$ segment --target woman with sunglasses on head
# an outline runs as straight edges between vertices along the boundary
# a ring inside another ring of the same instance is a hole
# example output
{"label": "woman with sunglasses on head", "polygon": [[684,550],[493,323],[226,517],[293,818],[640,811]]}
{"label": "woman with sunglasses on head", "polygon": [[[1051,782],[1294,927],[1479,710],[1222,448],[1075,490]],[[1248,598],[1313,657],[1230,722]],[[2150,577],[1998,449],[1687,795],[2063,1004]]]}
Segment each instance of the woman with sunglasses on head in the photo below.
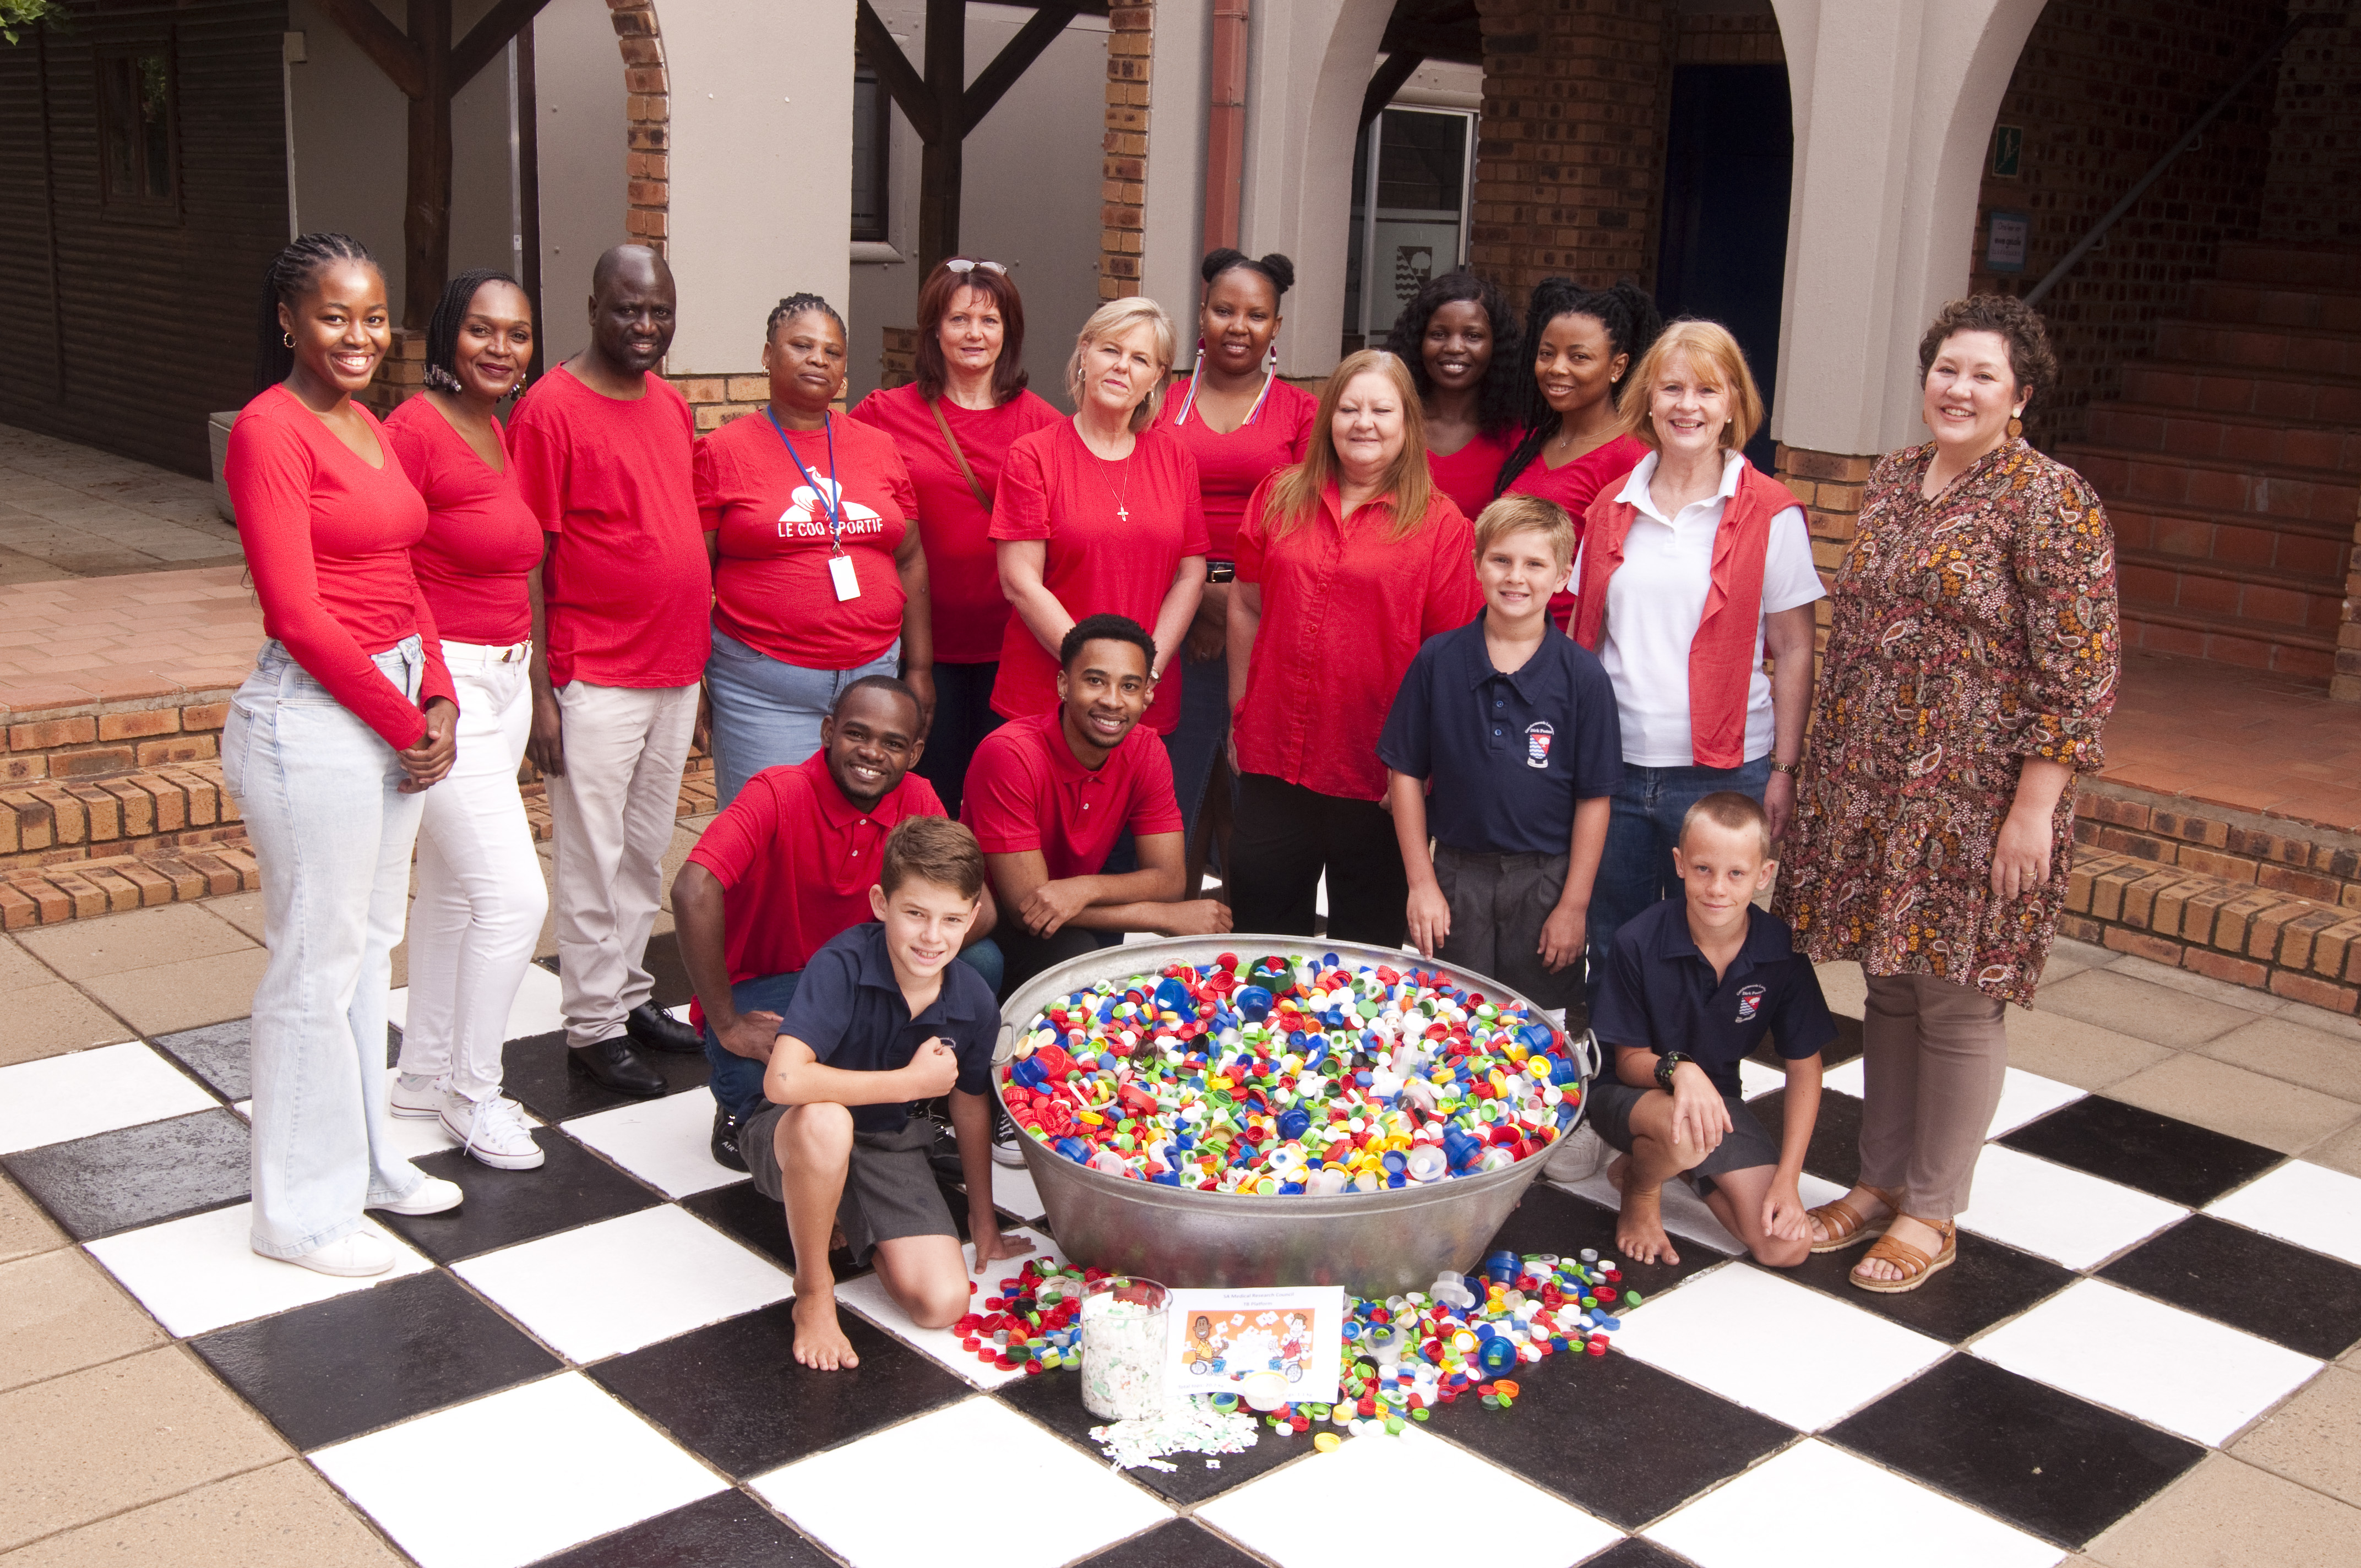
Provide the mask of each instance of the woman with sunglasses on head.
{"label": "woman with sunglasses on head", "polygon": [[781,301],[769,316],[762,355],[771,393],[764,408],[723,425],[697,442],[694,468],[697,499],[714,565],[713,646],[706,675],[719,806],[727,806],[750,777],[767,768],[803,762],[819,750],[821,726],[840,694],[862,677],[899,675],[919,700],[922,735],[935,704],[928,568],[916,521],[917,499],[894,440],[870,424],[832,417],[846,378],[844,322],[818,295],[802,292]]}
{"label": "woman with sunglasses on head", "polygon": [[516,780],[532,720],[530,577],[544,559],[545,535],[513,478],[497,403],[522,389],[533,348],[533,306],[520,285],[505,272],[478,269],[451,280],[427,329],[424,392],[405,401],[383,423],[388,444],[427,503],[427,532],[411,550],[412,567],[436,620],[442,655],[460,701],[456,761],[443,785],[427,793],[418,841],[417,883],[408,948],[409,1004],[390,1109],[395,1117],[440,1120],[470,1157],[502,1170],[537,1168],[544,1158],[513,1102],[501,1095],[506,1022],[546,915],[548,892]]}
{"label": "woman with sunglasses on head", "polygon": [[1182,653],[1181,720],[1171,740],[1176,795],[1191,839],[1214,762],[1226,744],[1229,724],[1226,615],[1235,567],[1235,538],[1248,499],[1268,475],[1303,460],[1317,410],[1317,396],[1279,378],[1276,368],[1281,299],[1294,282],[1292,261],[1279,253],[1253,258],[1234,248],[1220,248],[1204,257],[1197,356],[1186,387],[1168,395],[1163,428],[1173,433],[1195,458],[1208,538],[1208,581]]}
{"label": "woman with sunglasses on head", "polygon": [[1454,270],[1423,284],[1396,321],[1384,346],[1406,364],[1419,393],[1429,465],[1435,487],[1472,520],[1495,497],[1499,466],[1523,437],[1515,417],[1525,369],[1521,360],[1518,322],[1500,286],[1466,270]]}
{"label": "woman with sunglasses on head", "polygon": [[1011,609],[999,587],[995,548],[988,533],[1001,478],[1016,439],[1061,420],[1055,407],[1027,389],[1022,360],[1026,321],[1019,292],[1005,267],[997,262],[957,256],[939,265],[918,291],[915,382],[870,393],[849,416],[892,436],[914,487],[929,582],[936,707],[917,772],[930,783],[952,817],[959,815],[965,773],[977,743],[1002,721],[990,704]]}

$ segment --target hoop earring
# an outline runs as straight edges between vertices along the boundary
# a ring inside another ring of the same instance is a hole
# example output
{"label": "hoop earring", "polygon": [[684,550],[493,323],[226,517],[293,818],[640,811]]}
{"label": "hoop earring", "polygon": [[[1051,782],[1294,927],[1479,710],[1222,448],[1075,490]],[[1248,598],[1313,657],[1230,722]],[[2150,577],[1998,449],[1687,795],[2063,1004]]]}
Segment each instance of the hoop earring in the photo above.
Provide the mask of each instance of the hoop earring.
{"label": "hoop earring", "polygon": [[290,349],[295,348],[295,342],[291,332],[282,331],[282,345]]}
{"label": "hoop earring", "polygon": [[2023,433],[2023,424],[2021,419],[2013,415],[2007,422],[2006,431],[2007,436],[2012,439],[2021,438]]}

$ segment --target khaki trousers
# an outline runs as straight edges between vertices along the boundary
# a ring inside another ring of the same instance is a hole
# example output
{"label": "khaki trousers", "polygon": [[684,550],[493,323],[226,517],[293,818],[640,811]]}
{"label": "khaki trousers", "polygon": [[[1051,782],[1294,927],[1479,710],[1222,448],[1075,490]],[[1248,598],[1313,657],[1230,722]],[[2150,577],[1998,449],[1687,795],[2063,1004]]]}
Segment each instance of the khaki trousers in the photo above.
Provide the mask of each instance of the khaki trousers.
{"label": "khaki trousers", "polygon": [[1902,1191],[1902,1212],[1930,1223],[1950,1220],[1967,1208],[1974,1168],[2004,1087],[2007,1060],[2004,1003],[1979,991],[1929,974],[1869,976],[1863,1027],[1865,1100],[1859,1146],[1861,1184]]}
{"label": "khaki trousers", "polygon": [[643,689],[598,686],[576,680],[558,689],[566,771],[546,780],[555,847],[554,888],[562,999],[568,1045],[579,1048],[621,1035],[628,1012],[650,999],[653,986],[643,954],[661,902],[663,857],[670,846],[677,817],[679,784],[694,730],[699,685]]}

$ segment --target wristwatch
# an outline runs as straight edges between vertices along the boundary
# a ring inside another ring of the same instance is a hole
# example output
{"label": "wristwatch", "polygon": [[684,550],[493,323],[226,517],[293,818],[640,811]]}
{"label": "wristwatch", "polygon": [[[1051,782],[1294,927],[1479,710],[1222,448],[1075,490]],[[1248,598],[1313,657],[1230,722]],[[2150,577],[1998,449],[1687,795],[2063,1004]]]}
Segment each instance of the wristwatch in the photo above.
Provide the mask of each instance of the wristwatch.
{"label": "wristwatch", "polygon": [[1674,1071],[1678,1065],[1692,1062],[1693,1058],[1683,1052],[1661,1053],[1654,1072],[1656,1085],[1668,1093],[1672,1091]]}
{"label": "wristwatch", "polygon": [[1793,776],[1796,774],[1798,764],[1795,762],[1784,762],[1778,761],[1773,757],[1769,765],[1772,772],[1784,773]]}

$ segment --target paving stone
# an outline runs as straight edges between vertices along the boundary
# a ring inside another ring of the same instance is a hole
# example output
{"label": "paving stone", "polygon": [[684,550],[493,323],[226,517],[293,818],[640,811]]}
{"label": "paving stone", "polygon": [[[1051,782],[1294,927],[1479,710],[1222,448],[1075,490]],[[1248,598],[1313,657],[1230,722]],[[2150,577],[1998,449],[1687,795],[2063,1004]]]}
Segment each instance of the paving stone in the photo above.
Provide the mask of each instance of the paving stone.
{"label": "paving stone", "polygon": [[170,1343],[169,1336],[80,1249],[58,1249],[0,1266],[0,1390],[21,1387]]}
{"label": "paving stone", "polygon": [[2235,1568],[2239,1565],[2269,1563],[2274,1568],[2351,1568],[2355,1542],[2361,1540],[2361,1510],[2224,1454],[2212,1454],[2170,1488],[2089,1544],[2087,1556],[2106,1568]]}
{"label": "paving stone", "polygon": [[170,1563],[175,1568],[400,1568],[404,1561],[383,1542],[313,1470],[298,1460],[287,1460],[44,1540],[5,1558],[5,1568],[117,1568],[127,1563]]}

